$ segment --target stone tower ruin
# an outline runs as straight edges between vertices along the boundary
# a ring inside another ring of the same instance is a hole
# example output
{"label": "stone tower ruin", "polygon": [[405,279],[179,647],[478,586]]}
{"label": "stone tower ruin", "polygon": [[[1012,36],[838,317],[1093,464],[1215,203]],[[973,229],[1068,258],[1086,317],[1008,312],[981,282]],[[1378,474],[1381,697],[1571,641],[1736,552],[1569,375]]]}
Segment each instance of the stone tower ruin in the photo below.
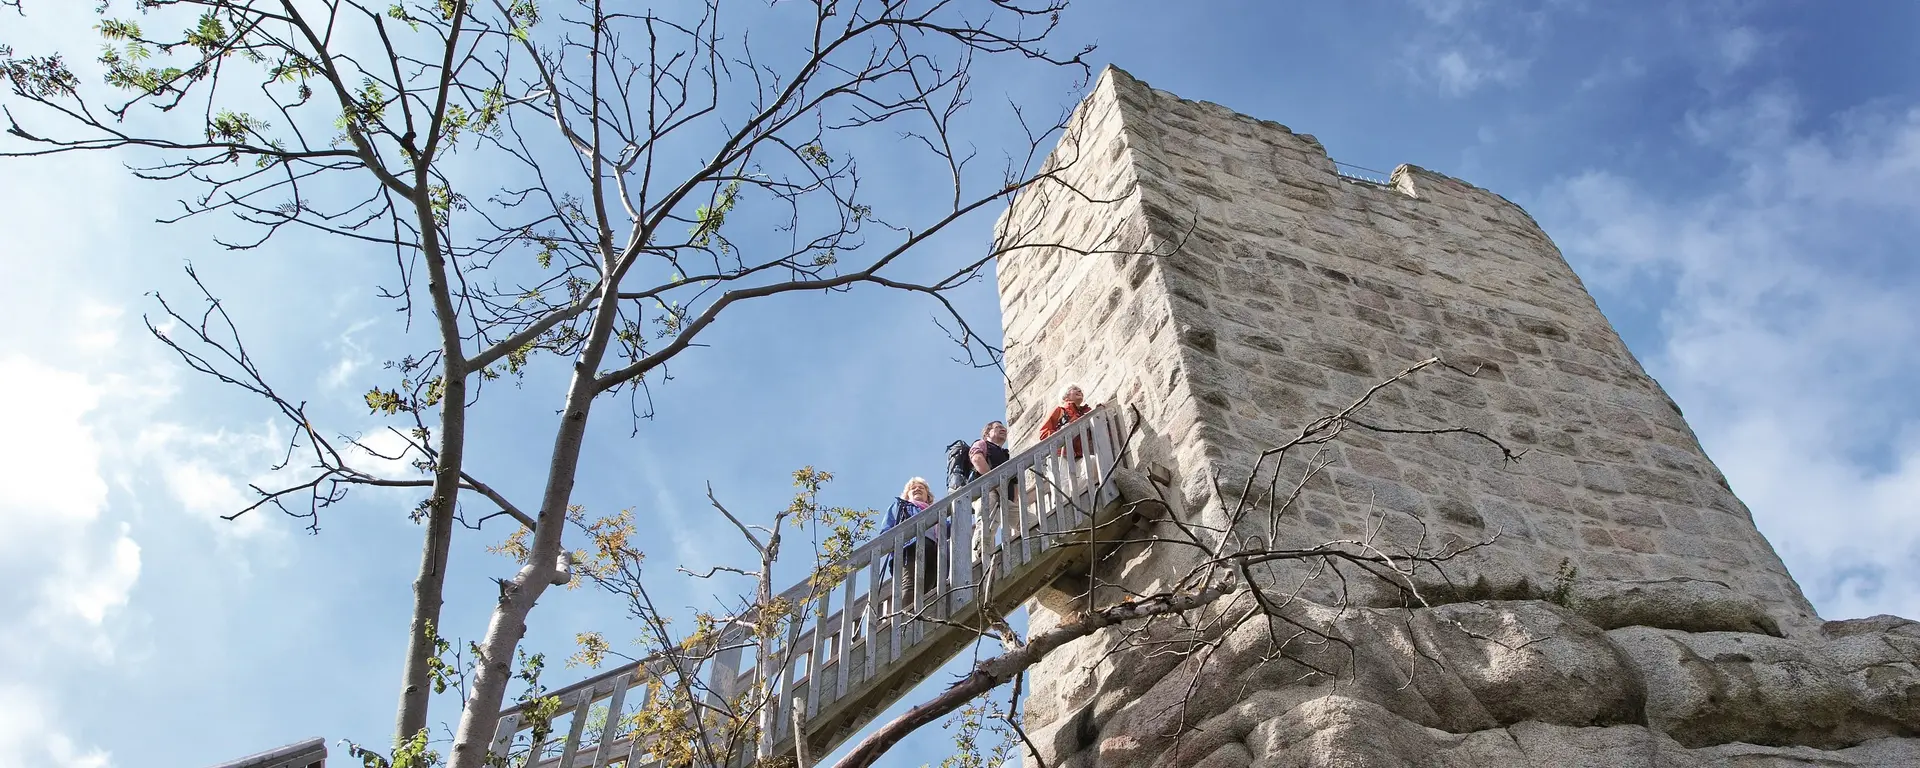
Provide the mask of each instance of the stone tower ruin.
{"label": "stone tower ruin", "polygon": [[[1823,623],[1668,397],[1630,353],[1548,237],[1524,210],[1496,194],[1408,164],[1383,181],[1343,176],[1316,138],[1212,104],[1182,100],[1109,67],[1083,102],[1048,165],[1068,185],[1038,185],[1017,199],[996,228],[1000,246],[1025,245],[999,259],[1010,424],[1017,450],[1069,383],[1138,417],[1126,461],[1158,481],[1150,493],[1174,519],[1222,527],[1262,449],[1279,445],[1412,363],[1435,355],[1474,375],[1432,368],[1381,395],[1368,420],[1407,428],[1473,427],[1525,453],[1517,463],[1465,436],[1347,433],[1276,529],[1249,522],[1233,533],[1291,547],[1366,535],[1491,544],[1464,554],[1419,586],[1434,607],[1415,607],[1397,590],[1317,580],[1289,625],[1314,628],[1301,650],[1272,654],[1273,626],[1202,649],[1115,652],[1114,632],[1079,641],[1035,670],[1028,722],[1047,766],[1452,765],[1920,765],[1920,625],[1892,617]],[[1192,564],[1191,550],[1151,541],[1172,536],[1165,523],[1114,536],[1131,540],[1029,604],[1035,629],[1051,625],[1088,589],[1160,590]]]}

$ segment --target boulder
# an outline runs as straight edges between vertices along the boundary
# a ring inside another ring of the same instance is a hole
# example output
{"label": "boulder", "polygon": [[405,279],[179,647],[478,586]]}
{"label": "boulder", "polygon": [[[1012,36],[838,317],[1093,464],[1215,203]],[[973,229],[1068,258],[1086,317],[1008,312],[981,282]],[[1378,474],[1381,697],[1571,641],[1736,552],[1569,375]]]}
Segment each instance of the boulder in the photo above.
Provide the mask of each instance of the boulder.
{"label": "boulder", "polygon": [[1700,759],[1702,765],[1714,768],[1909,768],[1920,764],[1920,740],[1895,738],[1867,741],[1860,745],[1838,750],[1822,750],[1801,746],[1787,747],[1765,746],[1741,743],[1714,746],[1690,751]]}
{"label": "boulder", "polygon": [[[1186,765],[1264,721],[1280,716],[1307,702],[1333,693],[1378,706],[1415,725],[1462,734],[1529,720],[1579,726],[1641,722],[1645,693],[1638,676],[1600,630],[1564,608],[1538,600],[1456,604],[1423,610],[1333,609],[1301,602],[1284,617],[1257,616],[1211,643],[1196,643],[1177,654],[1175,645],[1162,647],[1163,655],[1185,659],[1168,673],[1138,676],[1152,686],[1111,684],[1093,699],[1091,724],[1103,735],[1124,734],[1130,737],[1099,741],[1100,765]],[[1177,760],[1165,761],[1168,739],[1185,732]]]}
{"label": "boulder", "polygon": [[1643,722],[1645,691],[1639,676],[1599,628],[1557,605],[1539,600],[1452,604],[1417,613],[1413,625],[1438,659],[1438,669],[1460,681],[1471,697],[1500,725],[1531,721],[1573,726],[1611,725]]}
{"label": "boulder", "polygon": [[1898,634],[1920,639],[1920,622],[1891,615],[1882,614],[1867,618],[1824,622],[1820,628],[1821,635],[1828,639],[1835,639],[1863,635]]}
{"label": "boulder", "polygon": [[1321,768],[1326,765],[1357,768],[1612,768],[1622,767],[1703,768],[1720,765],[1683,747],[1663,735],[1640,726],[1574,727],[1531,722],[1459,735],[1421,727],[1369,703],[1349,697],[1333,695],[1306,702],[1282,716],[1259,725],[1249,736],[1250,768]]}
{"label": "boulder", "polygon": [[1737,743],[1690,750],[1663,733],[1640,725],[1577,727],[1531,722],[1459,735],[1422,727],[1369,702],[1337,694],[1314,698],[1252,728],[1243,741],[1217,745],[1203,758],[1168,765],[1232,768],[1702,768],[1909,768],[1920,763],[1920,739],[1885,738],[1838,750],[1826,750],[1803,746],[1771,746]]}
{"label": "boulder", "polygon": [[[1264,768],[1272,766],[1574,767],[1755,768],[1782,766],[1920,766],[1920,624],[1890,616],[1829,623],[1803,637],[1779,637],[1755,607],[1714,581],[1664,580],[1588,587],[1568,607],[1542,600],[1476,601],[1413,609],[1331,607],[1295,599],[1274,615],[1259,613],[1237,623],[1208,612],[1180,629],[1167,625],[1133,636],[1140,645],[1115,652],[1116,633],[1074,645],[1049,661],[1049,679],[1034,691],[1034,710],[1048,713],[1029,733],[1047,766],[1070,768]],[[1691,627],[1743,627],[1737,631],[1697,631],[1649,626],[1652,622]],[[1588,617],[1625,625],[1605,630]]]}
{"label": "boulder", "polygon": [[1269,768],[1408,768],[1430,765],[1436,749],[1426,729],[1370,702],[1339,695],[1330,695],[1310,700],[1255,728],[1247,740],[1254,766]]}
{"label": "boulder", "polygon": [[[1607,633],[1645,680],[1647,724],[1691,748],[1739,742],[1771,746],[1804,746],[1835,750],[1876,738],[1920,736],[1920,720],[1901,716],[1903,690],[1909,693],[1915,680],[1910,659],[1902,668],[1895,648],[1864,635],[1843,648],[1748,633],[1691,633],[1632,626]],[[1884,673],[1877,689],[1864,688],[1862,675],[1842,661],[1853,657]]]}
{"label": "boulder", "polygon": [[1747,632],[1779,637],[1783,634],[1778,624],[1757,598],[1721,582],[1686,577],[1654,580],[1605,580],[1578,582],[1572,588],[1569,602],[1572,609],[1588,621],[1602,629],[1609,630],[1632,626],[1644,626],[1693,632]]}

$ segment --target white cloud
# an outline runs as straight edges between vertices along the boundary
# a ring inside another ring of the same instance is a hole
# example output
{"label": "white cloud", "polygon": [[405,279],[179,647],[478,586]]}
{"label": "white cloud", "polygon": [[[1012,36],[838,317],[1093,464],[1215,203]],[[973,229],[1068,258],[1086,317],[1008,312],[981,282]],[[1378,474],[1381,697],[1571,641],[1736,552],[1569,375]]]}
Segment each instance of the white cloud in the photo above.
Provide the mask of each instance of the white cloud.
{"label": "white cloud", "polygon": [[24,357],[12,356],[0,360],[0,424],[8,425],[9,439],[0,441],[0,521],[16,534],[0,538],[0,553],[9,545],[22,548],[31,544],[34,534],[51,526],[83,526],[98,516],[108,490],[98,474],[100,449],[83,417],[98,405],[101,393],[82,375],[56,369]]}
{"label": "white cloud", "polygon": [[205,514],[230,513],[243,507],[247,500],[232,478],[211,469],[203,462],[176,464],[164,469],[166,484],[176,499],[189,511]]}
{"label": "white cloud", "polygon": [[1920,595],[1905,587],[1920,580],[1920,410],[1909,397],[1920,353],[1920,276],[1906,257],[1920,223],[1920,110],[1866,110],[1840,116],[1822,134],[1801,133],[1796,99],[1780,89],[1761,89],[1739,104],[1688,116],[1687,133],[1722,151],[1731,171],[1721,186],[1693,199],[1668,199],[1606,172],[1567,179],[1541,209],[1575,266],[1605,289],[1645,291],[1648,278],[1668,291],[1661,316],[1664,339],[1647,364],[1680,403],[1705,445],[1823,615],[1833,618],[1883,612],[1920,616]]}
{"label": "white cloud", "polygon": [[149,425],[138,433],[132,458],[157,475],[180,514],[210,527],[221,544],[250,540],[280,531],[269,523],[269,516],[281,513],[268,507],[250,512],[230,521],[222,517],[234,514],[260,498],[248,485],[271,487],[276,480],[285,481],[285,477],[273,477],[260,471],[278,461],[285,444],[274,424],[268,423],[257,432],[198,432],[176,424],[163,422]]}
{"label": "white cloud", "polygon": [[[1798,95],[1782,87],[1775,86],[1761,89],[1735,105],[1687,111],[1683,123],[1684,135],[1695,143],[1739,159],[1751,159],[1752,152],[1772,149],[1795,143],[1797,127],[1802,117]],[[1768,169],[1753,166],[1748,172],[1760,172]]]}
{"label": "white cloud", "polygon": [[[101,627],[109,611],[125,606],[140,569],[139,547],[123,522],[104,533],[97,524],[107,503],[108,487],[101,474],[103,452],[88,418],[100,405],[102,391],[82,375],[54,368],[24,357],[0,358],[0,423],[9,425],[10,439],[0,442],[0,523],[9,533],[0,542],[8,574],[26,589],[0,601],[0,610],[25,618],[20,629],[56,633],[79,632],[73,638],[105,655],[111,652]],[[26,636],[1,633],[20,642]]]}
{"label": "white cloud", "polygon": [[1526,75],[1526,63],[1478,40],[1462,40],[1445,46],[1415,42],[1409,49],[1409,68],[1420,83],[1431,83],[1447,96],[1465,96],[1489,84],[1516,84]]}
{"label": "white cloud", "polygon": [[[645,490],[651,497],[652,508],[642,507],[646,514],[660,516],[667,524],[662,527],[667,531],[678,561],[673,565],[700,568],[723,562],[714,552],[713,539],[701,535],[713,529],[704,530],[695,518],[700,507],[687,508],[657,468],[663,463],[655,459],[653,448],[637,442],[633,448],[639,460],[635,465]],[[722,550],[733,549],[725,545],[732,543],[732,531],[728,531],[729,541],[719,544]]]}
{"label": "white cloud", "polygon": [[1732,71],[1744,68],[1755,60],[1764,47],[1764,41],[1761,35],[1751,27],[1740,26],[1720,31],[1715,42],[1715,51],[1718,55],[1721,67],[1726,71]]}
{"label": "white cloud", "polygon": [[423,479],[427,474],[414,466],[414,462],[422,459],[422,455],[407,437],[390,429],[382,428],[351,443],[343,451],[345,461],[349,467],[386,479]]}
{"label": "white cloud", "polygon": [[128,603],[130,593],[139,575],[141,565],[139,544],[130,537],[128,524],[120,523],[117,534],[108,545],[105,552],[65,558],[62,579],[52,580],[43,585],[45,600],[60,613],[80,618],[87,625],[97,628],[102,625],[109,611],[123,607]]}
{"label": "white cloud", "polygon": [[1648,71],[1647,64],[1638,57],[1629,55],[1628,56],[1612,57],[1601,63],[1595,71],[1581,80],[1577,86],[1580,91],[1587,91],[1635,81],[1646,75]]}
{"label": "white cloud", "polygon": [[111,659],[114,647],[109,618],[127,605],[140,572],[140,549],[126,524],[100,526],[109,488],[101,475],[103,450],[89,419],[102,401],[102,390],[85,376],[15,354],[0,358],[0,424],[8,425],[8,439],[0,441],[0,529],[0,575],[12,588],[0,594],[0,614],[16,618],[0,628],[0,701],[0,765],[107,765],[106,753],[81,747],[54,726],[53,704],[38,692],[34,677],[45,674],[48,661],[65,655],[90,654],[96,659]]}
{"label": "white cloud", "polygon": [[112,351],[120,342],[119,324],[124,312],[123,308],[83,298],[78,305],[78,323],[75,327],[73,344],[83,352],[97,354]]}
{"label": "white cloud", "polygon": [[0,684],[0,765],[17,766],[60,766],[64,768],[108,768],[111,764],[110,755],[97,749],[83,749],[58,727],[54,703],[26,688]]}
{"label": "white cloud", "polygon": [[337,390],[346,385],[352,380],[353,376],[372,362],[374,358],[365,346],[357,341],[356,336],[372,327],[376,321],[372,319],[366,319],[355,323],[342,332],[333,346],[337,346],[339,353],[338,359],[325,376],[323,383],[328,390]]}
{"label": "white cloud", "polygon": [[1504,8],[1492,10],[1481,0],[1414,0],[1414,5],[1427,22],[1420,31],[1410,36],[1402,51],[1402,63],[1416,82],[1432,85],[1449,97],[1465,96],[1487,85],[1514,85],[1523,79],[1531,62],[1513,51],[1533,45],[1545,31],[1545,13],[1516,13]]}
{"label": "white cloud", "polygon": [[1456,93],[1471,89],[1473,85],[1479,78],[1478,72],[1465,61],[1465,57],[1458,50],[1451,50],[1441,54],[1435,64],[1435,71],[1439,78],[1444,89]]}
{"label": "white cloud", "polygon": [[1468,15],[1479,10],[1485,4],[1483,0],[1413,0],[1413,5],[1430,21],[1437,24],[1451,24],[1464,19]]}

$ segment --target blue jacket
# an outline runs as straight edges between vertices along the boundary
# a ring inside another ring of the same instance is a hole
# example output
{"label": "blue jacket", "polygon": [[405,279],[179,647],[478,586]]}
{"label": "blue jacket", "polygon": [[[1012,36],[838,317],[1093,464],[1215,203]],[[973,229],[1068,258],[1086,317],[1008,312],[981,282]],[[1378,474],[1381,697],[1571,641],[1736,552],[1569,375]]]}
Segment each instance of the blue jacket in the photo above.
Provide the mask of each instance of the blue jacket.
{"label": "blue jacket", "polygon": [[888,530],[906,520],[918,511],[909,500],[902,498],[896,498],[888,510],[883,526],[882,531]]}

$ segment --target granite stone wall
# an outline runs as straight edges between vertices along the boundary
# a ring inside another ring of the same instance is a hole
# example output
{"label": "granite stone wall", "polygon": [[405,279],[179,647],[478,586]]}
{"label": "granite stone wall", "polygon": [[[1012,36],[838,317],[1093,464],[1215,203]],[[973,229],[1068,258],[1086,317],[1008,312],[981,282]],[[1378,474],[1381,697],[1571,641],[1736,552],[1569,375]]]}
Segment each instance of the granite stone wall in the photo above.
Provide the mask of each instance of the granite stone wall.
{"label": "granite stone wall", "polygon": [[[1555,585],[1591,596],[1583,621],[1604,628],[1652,624],[1673,631],[1744,631],[1796,639],[1819,638],[1820,620],[1672,402],[1629,351],[1549,238],[1525,211],[1498,195],[1425,169],[1402,164],[1385,184],[1343,177],[1315,138],[1211,104],[1181,100],[1109,67],[1080,108],[1048,166],[1062,183],[1040,185],[1017,198],[997,226],[998,246],[1019,246],[998,260],[1009,385],[1008,412],[1015,448],[1036,438],[1039,420],[1068,382],[1081,385],[1089,398],[1137,414],[1127,462],[1163,479],[1171,515],[1223,526],[1261,451],[1288,441],[1313,419],[1335,412],[1410,364],[1436,355],[1461,370],[1432,368],[1380,393],[1365,417],[1369,423],[1419,429],[1468,426],[1525,453],[1510,463],[1490,444],[1462,435],[1387,435],[1350,431],[1323,456],[1329,463],[1272,531],[1258,514],[1234,531],[1290,547],[1373,534],[1383,541],[1488,542],[1428,577],[1442,601],[1542,597]],[[1099,696],[1139,687],[1090,675],[1090,654],[1075,650],[1036,669],[1031,721],[1039,729],[1085,714]],[[1135,542],[1099,562],[1094,576],[1148,592],[1183,573],[1195,558],[1191,548]],[[1405,599],[1397,590],[1310,588],[1306,597],[1385,608]],[[1083,578],[1031,603],[1036,628],[1051,625],[1061,596],[1087,588]],[[1163,524],[1128,533],[1134,540],[1172,535]],[[1301,476],[1303,462],[1280,468],[1282,487]],[[1680,599],[1634,602],[1649,590]]]}
{"label": "granite stone wall", "polygon": [[1065,383],[1079,382],[1091,399],[1140,408],[1147,436],[1136,441],[1135,463],[1159,462],[1176,476],[1183,514],[1216,520],[1237,498],[1258,451],[1285,442],[1315,417],[1331,413],[1411,363],[1436,355],[1475,374],[1429,371],[1384,394],[1369,421],[1418,428],[1457,426],[1479,429],[1526,453],[1519,462],[1502,462],[1496,449],[1468,438],[1349,434],[1274,540],[1304,543],[1360,533],[1370,518],[1419,518],[1437,535],[1494,543],[1462,563],[1466,581],[1549,583],[1564,558],[1586,577],[1598,579],[1698,578],[1725,582],[1759,598],[1783,628],[1809,628],[1818,623],[1809,604],[1671,401],[1630,353],[1548,237],[1521,208],[1492,193],[1433,172],[1401,165],[1387,186],[1342,177],[1315,138],[1208,103],[1185,101],[1109,68],[1081,108],[1055,159],[1092,201],[1056,190],[1021,197],[1001,219],[1000,242],[1064,244],[1013,252],[998,262],[1009,382],[1008,409],[1016,443],[1030,439]]}

